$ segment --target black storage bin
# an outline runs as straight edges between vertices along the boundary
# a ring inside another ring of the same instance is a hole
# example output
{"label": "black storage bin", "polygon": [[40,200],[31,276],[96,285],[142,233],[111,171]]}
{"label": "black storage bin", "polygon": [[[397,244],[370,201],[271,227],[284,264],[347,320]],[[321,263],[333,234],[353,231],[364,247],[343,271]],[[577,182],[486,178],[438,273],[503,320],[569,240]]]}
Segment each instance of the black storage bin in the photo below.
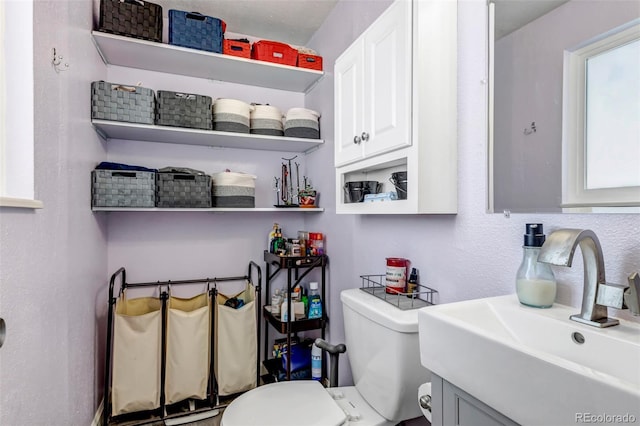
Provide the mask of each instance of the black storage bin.
{"label": "black storage bin", "polygon": [[92,207],[155,207],[155,192],[156,184],[154,172],[127,170],[109,170],[102,169],[92,171]]}
{"label": "black storage bin", "polygon": [[212,115],[212,98],[208,96],[167,91],[157,91],[156,114],[156,119],[155,124],[166,126],[183,127],[210,130],[213,128]]}
{"label": "black storage bin", "polygon": [[159,172],[156,176],[156,207],[163,207],[202,208],[211,207],[211,179],[210,175],[185,173]]}
{"label": "black storage bin", "polygon": [[145,1],[133,0],[101,0],[100,5],[99,30],[104,32],[132,37],[162,43],[163,23],[162,6]]}
{"label": "black storage bin", "polygon": [[188,12],[170,9],[168,13],[169,19],[169,44],[173,45],[218,53],[222,53],[223,48],[224,22],[220,19],[208,16],[195,12]]}
{"label": "black storage bin", "polygon": [[91,92],[91,119],[98,119],[146,124],[154,124],[155,100],[155,95],[153,90],[137,86],[130,86],[102,81],[96,81],[92,83]]}

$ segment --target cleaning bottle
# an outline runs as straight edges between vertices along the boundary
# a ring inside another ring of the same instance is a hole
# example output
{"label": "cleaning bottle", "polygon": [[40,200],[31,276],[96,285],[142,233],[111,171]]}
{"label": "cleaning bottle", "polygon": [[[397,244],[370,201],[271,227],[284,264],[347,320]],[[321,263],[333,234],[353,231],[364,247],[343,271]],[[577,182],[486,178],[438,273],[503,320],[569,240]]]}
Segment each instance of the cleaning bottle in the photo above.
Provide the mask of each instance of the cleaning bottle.
{"label": "cleaning bottle", "polygon": [[312,345],[311,356],[311,373],[312,379],[320,381],[322,377],[322,349],[316,346],[315,341]]}
{"label": "cleaning bottle", "polygon": [[308,318],[311,319],[315,319],[322,318],[323,314],[322,309],[322,303],[320,295],[318,289],[318,282],[310,282],[309,287],[310,288],[308,298],[309,309]]}
{"label": "cleaning bottle", "polygon": [[526,232],[524,236],[523,255],[522,261],[516,275],[516,292],[521,304],[532,307],[541,308],[548,308],[552,306],[556,295],[556,281],[552,270],[549,264],[543,263],[537,261],[540,249],[546,238],[543,232],[543,224],[526,224]]}

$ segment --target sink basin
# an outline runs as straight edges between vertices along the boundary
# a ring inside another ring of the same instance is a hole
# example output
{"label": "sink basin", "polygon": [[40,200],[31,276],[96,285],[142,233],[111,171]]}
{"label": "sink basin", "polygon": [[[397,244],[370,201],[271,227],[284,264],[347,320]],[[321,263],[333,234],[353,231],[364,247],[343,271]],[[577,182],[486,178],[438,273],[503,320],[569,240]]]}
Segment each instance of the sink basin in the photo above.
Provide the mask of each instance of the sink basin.
{"label": "sink basin", "polygon": [[640,324],[623,320],[615,327],[598,329],[569,320],[579,309],[557,304],[548,309],[531,308],[521,305],[515,294],[426,307],[418,311],[421,361],[425,367],[518,423],[525,425],[565,425],[589,422],[584,419],[599,419],[606,423],[616,423],[616,416],[626,416],[633,423],[640,420]]}

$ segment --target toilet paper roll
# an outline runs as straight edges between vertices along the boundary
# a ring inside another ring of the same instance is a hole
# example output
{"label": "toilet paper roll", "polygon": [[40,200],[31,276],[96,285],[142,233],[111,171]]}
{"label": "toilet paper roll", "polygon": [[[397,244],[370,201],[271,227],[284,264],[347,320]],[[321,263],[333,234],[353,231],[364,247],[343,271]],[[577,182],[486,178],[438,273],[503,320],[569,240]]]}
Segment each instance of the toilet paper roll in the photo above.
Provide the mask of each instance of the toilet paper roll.
{"label": "toilet paper roll", "polygon": [[[419,386],[418,393],[418,404],[423,415],[431,424],[432,417],[431,408],[431,382],[427,382]],[[423,406],[426,400],[427,395],[428,399],[429,408],[424,408]]]}

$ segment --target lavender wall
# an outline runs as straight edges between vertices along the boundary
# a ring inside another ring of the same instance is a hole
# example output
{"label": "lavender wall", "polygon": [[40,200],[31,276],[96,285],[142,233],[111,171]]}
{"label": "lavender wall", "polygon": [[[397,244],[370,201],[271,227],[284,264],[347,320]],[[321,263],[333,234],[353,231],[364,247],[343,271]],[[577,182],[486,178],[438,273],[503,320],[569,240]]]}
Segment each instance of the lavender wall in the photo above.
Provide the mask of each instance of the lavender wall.
{"label": "lavender wall", "polygon": [[[261,213],[221,214],[195,213],[92,213],[89,208],[88,172],[102,159],[143,161],[152,166],[178,163],[214,171],[225,164],[269,177],[280,162],[279,154],[117,141],[103,143],[88,124],[88,82],[97,79],[125,77],[122,70],[104,68],[90,40],[91,8],[89,2],[36,1],[36,90],[38,102],[36,130],[36,195],[46,203],[44,211],[1,210],[0,279],[2,283],[0,313],[8,322],[8,340],[0,351],[0,424],[48,425],[54,423],[81,425],[89,424],[101,392],[103,333],[107,278],[119,265],[127,267],[130,281],[235,274],[251,259],[259,260],[272,222],[280,221],[289,235],[301,228],[326,232],[330,263],[329,290],[330,340],[337,342],[344,338],[339,291],[359,286],[359,274],[384,272],[385,256],[407,256],[421,272],[423,283],[440,290],[439,303],[513,293],[513,277],[520,261],[523,224],[541,220],[549,231],[561,227],[591,228],[601,237],[610,281],[624,282],[628,273],[640,269],[640,228],[637,215],[513,215],[510,219],[486,213],[486,43],[486,4],[484,0],[459,1],[459,88],[458,92],[459,176],[459,214],[454,216],[356,216],[335,214],[333,156],[333,63],[336,58],[391,2],[342,0],[310,44],[325,57],[327,76],[305,99],[307,106],[321,111],[325,145],[305,158],[305,170],[321,191],[324,214]],[[582,294],[582,267],[556,270],[560,283],[559,302],[577,306]],[[51,47],[56,46],[72,66],[66,73],[56,74],[49,64]],[[132,76],[137,81],[172,84],[166,76],[150,74]],[[298,103],[297,96],[267,93],[283,103]],[[351,382],[346,358],[341,365],[341,383]],[[225,86],[225,96],[244,94],[243,88]]]}
{"label": "lavender wall", "polygon": [[[102,356],[99,351],[106,299],[102,292],[106,285],[107,232],[105,219],[92,213],[90,209],[89,173],[97,161],[106,157],[105,147],[89,123],[89,82],[102,77],[106,71],[91,41],[89,30],[92,26],[92,9],[90,1],[34,1],[35,127],[35,196],[44,202],[44,210],[0,209],[0,314],[7,322],[7,339],[0,351],[0,425],[86,425],[90,423],[101,393],[99,368]],[[51,64],[53,47],[70,65],[69,70],[57,74]]]}

